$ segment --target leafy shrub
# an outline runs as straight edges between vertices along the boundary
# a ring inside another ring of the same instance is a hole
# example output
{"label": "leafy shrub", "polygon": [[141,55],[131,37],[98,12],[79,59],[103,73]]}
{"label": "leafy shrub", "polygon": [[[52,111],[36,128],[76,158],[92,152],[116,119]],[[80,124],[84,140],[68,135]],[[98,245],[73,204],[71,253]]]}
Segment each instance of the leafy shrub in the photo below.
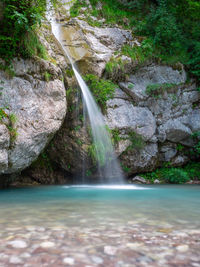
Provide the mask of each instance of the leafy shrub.
{"label": "leafy shrub", "polygon": [[196,179],[200,180],[200,162],[191,162],[187,164],[184,168],[184,170],[189,174],[187,175],[191,178],[190,179],[194,180]]}
{"label": "leafy shrub", "polygon": [[14,0],[3,0],[4,9],[3,16],[3,20],[0,21],[0,57],[2,57],[9,62],[13,57],[18,55],[27,56],[27,49],[28,42],[24,42],[26,35],[35,29],[36,25],[40,23],[42,14],[45,10],[46,2],[45,0],[20,0],[22,1]]}
{"label": "leafy shrub", "polygon": [[168,168],[170,169],[165,169],[162,176],[163,176],[163,179],[167,182],[176,184],[180,184],[185,183],[190,180],[189,176],[188,176],[187,172],[182,169],[178,168]]}
{"label": "leafy shrub", "polygon": [[192,135],[193,137],[193,138],[196,142],[196,143],[193,148],[193,153],[196,154],[200,155],[200,132],[196,132]]}
{"label": "leafy shrub", "polygon": [[106,101],[112,98],[113,98],[115,90],[115,89],[117,86],[109,80],[100,79],[96,76],[92,74],[87,74],[89,75],[85,75],[84,79],[88,84],[97,102],[102,108],[104,111],[106,107]]}

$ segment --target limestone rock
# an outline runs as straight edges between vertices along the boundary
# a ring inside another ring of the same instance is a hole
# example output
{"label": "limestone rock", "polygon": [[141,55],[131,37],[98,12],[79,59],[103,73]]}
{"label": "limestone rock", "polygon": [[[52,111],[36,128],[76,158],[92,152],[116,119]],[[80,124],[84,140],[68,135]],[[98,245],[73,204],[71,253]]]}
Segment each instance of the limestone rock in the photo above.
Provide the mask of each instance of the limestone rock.
{"label": "limestone rock", "polygon": [[134,131],[140,135],[146,140],[148,140],[154,135],[156,128],[156,126],[155,119],[150,111],[146,108],[137,107],[133,106],[133,104],[125,100],[121,99],[112,99],[107,102],[107,111],[106,120],[110,128],[113,129],[117,128],[121,131]]}
{"label": "limestone rock", "polygon": [[136,183],[145,184],[146,184],[146,181],[143,177],[139,176],[135,176],[132,180],[132,182]]}
{"label": "limestone rock", "polygon": [[163,146],[162,146],[160,151],[162,156],[162,160],[168,162],[177,154],[176,145],[174,144],[167,144]]}
{"label": "limestone rock", "polygon": [[158,145],[156,144],[147,144],[143,149],[139,151],[135,150],[128,150],[127,153],[124,153],[120,156],[120,160],[122,161],[122,166],[126,166],[126,170],[128,175],[145,171],[150,171],[154,169],[157,165],[158,147]]}
{"label": "limestone rock", "polygon": [[[58,79],[60,75],[60,70],[53,66],[52,64],[33,60],[14,60],[13,65],[18,76],[8,79],[6,75],[2,70],[0,73],[0,79],[3,83],[3,87],[2,94],[0,98],[0,106],[5,107],[5,111],[9,116],[13,114],[16,118],[15,123],[14,121],[12,127],[17,132],[16,136],[12,141],[9,148],[8,147],[9,140],[8,133],[0,134],[0,149],[1,149],[3,141],[6,151],[4,149],[5,157],[7,151],[8,157],[7,168],[3,167],[0,168],[0,173],[12,173],[23,170],[31,164],[38,156],[61,126],[63,120],[66,112],[66,107],[65,88],[63,82]],[[45,81],[43,80],[45,70],[53,80]],[[0,127],[1,132],[3,126],[5,131],[5,125]]]}
{"label": "limestone rock", "polygon": [[0,124],[0,170],[6,170],[8,167],[8,152],[10,140],[10,137],[8,129],[4,124]]}
{"label": "limestone rock", "polygon": [[186,74],[184,70],[182,69],[181,71],[177,70],[173,70],[172,68],[168,66],[163,66],[154,64],[150,64],[152,65],[141,67],[140,69],[130,76],[127,83],[122,83],[121,82],[120,87],[128,93],[134,100],[135,101],[139,101],[144,100],[147,98],[146,91],[146,87],[151,84],[161,84],[166,83],[177,84],[184,83],[186,80]]}
{"label": "limestone rock", "polygon": [[166,122],[163,126],[163,129],[166,134],[166,139],[173,142],[178,142],[182,141],[187,138],[191,136],[192,132],[192,131],[178,120],[179,119],[174,120],[170,119],[170,120]]}
{"label": "limestone rock", "polygon": [[193,132],[197,132],[200,131],[200,111],[199,109],[195,109],[188,117],[188,123],[190,126]]}

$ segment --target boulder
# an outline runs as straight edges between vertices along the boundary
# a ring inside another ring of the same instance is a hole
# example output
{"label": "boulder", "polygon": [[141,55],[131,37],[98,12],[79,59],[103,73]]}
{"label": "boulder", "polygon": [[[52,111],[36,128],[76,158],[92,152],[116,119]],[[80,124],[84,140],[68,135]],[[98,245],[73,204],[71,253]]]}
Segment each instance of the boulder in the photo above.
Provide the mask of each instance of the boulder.
{"label": "boulder", "polygon": [[8,152],[10,140],[10,136],[8,128],[3,124],[0,124],[0,170],[6,170],[8,167]]}
{"label": "boulder", "polygon": [[170,119],[162,126],[161,127],[162,131],[166,134],[166,139],[173,142],[180,142],[189,137],[192,135],[192,131],[188,127],[183,124],[177,119],[174,120]]}
{"label": "boulder", "polygon": [[194,109],[196,110],[193,110],[191,114],[188,117],[188,123],[191,128],[193,132],[197,132],[200,131],[200,110],[198,109]]}
{"label": "boulder", "polygon": [[[6,165],[0,168],[0,173],[12,173],[20,171],[29,166],[38,156],[62,125],[66,112],[66,105],[65,88],[63,83],[60,79],[61,71],[52,64],[44,61],[26,60],[14,60],[13,65],[16,76],[10,79],[8,78],[6,73],[2,71],[0,73],[0,80],[2,83],[2,94],[0,97],[0,106],[3,107],[5,112],[9,118],[14,117],[14,121],[10,120],[10,132],[11,136],[10,145],[8,148],[8,133],[1,135],[0,140],[4,138],[4,153],[3,153],[6,163],[6,152],[8,156]],[[13,129],[15,133],[14,138],[12,136]],[[48,81],[45,81],[45,72],[46,74],[46,80],[48,77]],[[5,125],[0,128],[4,127],[4,133],[5,131]]]}
{"label": "boulder", "polygon": [[120,83],[120,87],[124,90],[131,96],[132,96],[133,100],[138,102],[139,101],[145,100],[147,98],[146,91],[146,87],[151,84],[161,84],[166,83],[177,84],[184,83],[186,80],[186,73],[184,69],[180,70],[174,70],[172,67],[153,64],[150,64],[150,65],[139,68],[135,73],[130,75],[127,83]]}
{"label": "boulder", "polygon": [[132,178],[132,181],[133,183],[146,184],[146,180],[142,177],[140,176],[134,176],[136,177]]}
{"label": "boulder", "polygon": [[107,109],[106,120],[108,125],[110,129],[114,129],[118,128],[121,133],[124,131],[126,133],[133,131],[140,135],[144,138],[145,141],[151,139],[155,132],[156,128],[156,124],[155,119],[150,111],[146,108],[136,107],[130,102],[123,99],[117,99],[116,98],[109,100],[107,103]]}
{"label": "boulder", "polygon": [[142,150],[129,150],[125,153],[122,153],[120,157],[121,163],[122,161],[122,166],[127,167],[123,169],[127,172],[127,175],[129,175],[146,171],[152,171],[157,165],[158,149],[158,145],[156,144],[152,144],[150,143],[145,146]]}

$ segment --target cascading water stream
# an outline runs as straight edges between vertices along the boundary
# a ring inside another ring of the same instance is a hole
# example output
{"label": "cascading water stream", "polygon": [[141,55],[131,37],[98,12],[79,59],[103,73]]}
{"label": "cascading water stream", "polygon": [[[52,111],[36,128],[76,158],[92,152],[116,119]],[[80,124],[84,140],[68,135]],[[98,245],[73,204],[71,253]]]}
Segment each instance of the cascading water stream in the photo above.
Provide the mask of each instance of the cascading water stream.
{"label": "cascading water stream", "polygon": [[116,157],[111,141],[108,131],[107,131],[103,116],[100,111],[88,87],[78,71],[78,70],[70,55],[68,50],[63,42],[65,41],[64,36],[62,29],[62,24],[58,23],[55,18],[55,13],[52,6],[50,1],[48,1],[47,10],[47,18],[51,24],[53,34],[60,45],[66,57],[70,62],[83,96],[84,103],[83,107],[86,107],[90,122],[91,125],[94,147],[96,151],[96,155],[98,166],[98,174],[100,178],[100,182],[119,183],[124,183],[123,174]]}

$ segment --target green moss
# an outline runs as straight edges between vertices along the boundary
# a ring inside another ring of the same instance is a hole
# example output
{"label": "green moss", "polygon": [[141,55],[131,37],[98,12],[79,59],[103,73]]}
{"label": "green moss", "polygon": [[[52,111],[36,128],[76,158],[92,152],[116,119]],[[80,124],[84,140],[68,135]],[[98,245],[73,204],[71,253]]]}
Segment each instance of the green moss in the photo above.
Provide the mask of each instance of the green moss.
{"label": "green moss", "polygon": [[5,64],[5,65],[0,63],[0,70],[6,71],[5,72],[7,75],[9,79],[11,79],[15,76],[15,72],[12,65],[10,64]]}
{"label": "green moss", "polygon": [[47,82],[49,82],[51,79],[52,75],[46,71],[45,70],[44,76],[44,80]]}

